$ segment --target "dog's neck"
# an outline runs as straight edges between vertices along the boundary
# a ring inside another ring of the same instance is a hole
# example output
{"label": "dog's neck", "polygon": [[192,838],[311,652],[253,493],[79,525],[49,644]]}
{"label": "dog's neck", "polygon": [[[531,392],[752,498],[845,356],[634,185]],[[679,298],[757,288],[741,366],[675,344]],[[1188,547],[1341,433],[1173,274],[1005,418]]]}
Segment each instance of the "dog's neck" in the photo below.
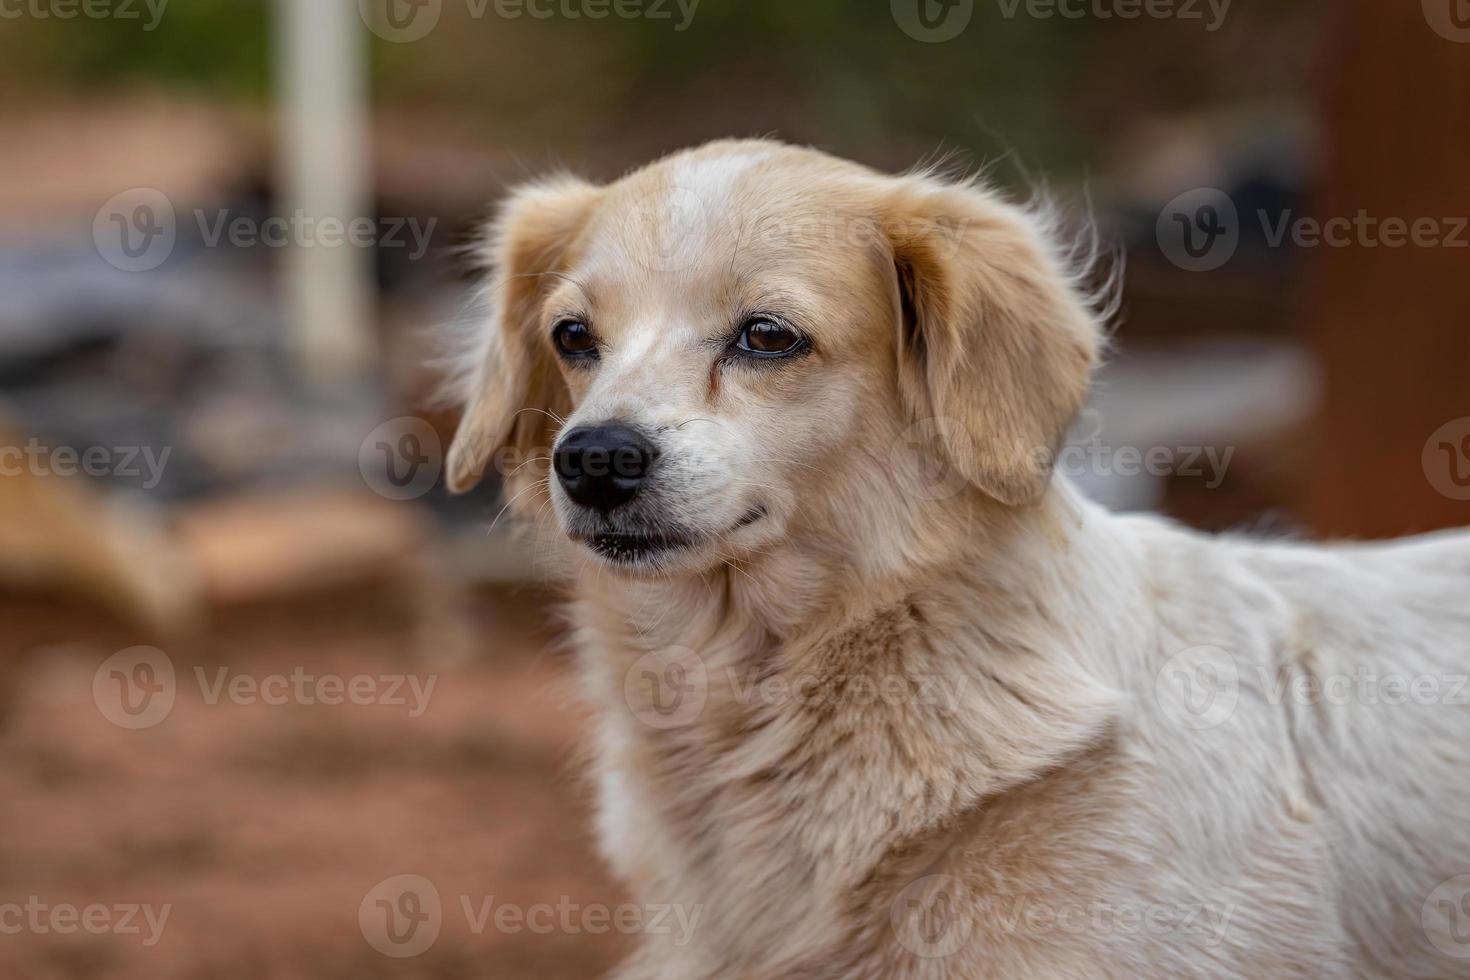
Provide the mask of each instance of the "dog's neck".
{"label": "dog's neck", "polygon": [[[1110,515],[1086,501],[1069,483],[1059,477],[1041,501],[1020,511],[999,506],[976,492],[962,492],[948,499],[920,501],[920,506],[876,514],[844,514],[842,520],[806,522],[791,528],[787,541],[754,557],[732,557],[706,573],[647,578],[622,578],[585,564],[579,573],[575,593],[598,610],[600,623],[620,620],[648,642],[699,647],[700,629],[739,620],[753,644],[789,644],[816,630],[858,620],[939,576],[971,582],[976,589],[1026,587],[1064,577],[1083,587],[1092,553],[1108,544]],[[845,536],[832,533],[827,524],[842,523],[849,529]]]}
{"label": "dog's neck", "polygon": [[[587,572],[577,592],[584,645],[614,662],[586,665],[603,674],[603,684],[619,684],[640,656],[690,656],[710,678],[711,695],[750,696],[750,684],[776,676],[828,685],[839,672],[878,685],[920,669],[941,678],[945,696],[959,700],[977,693],[958,689],[972,681],[993,691],[1004,707],[1023,707],[1014,724],[1030,724],[1033,709],[1047,713],[1031,731],[1009,731],[1004,737],[1026,749],[969,788],[980,795],[1023,779],[1079,750],[1105,726],[1108,705],[1126,683],[1123,652],[1145,640],[1129,631],[1146,620],[1147,599],[1130,550],[1116,534],[1115,519],[1059,478],[1041,501],[1021,511],[963,494],[915,508],[925,520],[858,523],[870,537],[859,544],[796,528],[787,544],[748,562],[733,562],[707,575],[638,581]],[[904,667],[870,661],[890,642],[910,661]],[[1110,631],[1084,631],[1076,623],[1116,622],[1122,608],[1122,622]],[[1004,713],[977,721],[974,737],[983,739]],[[848,641],[869,660],[832,653]],[[623,696],[618,696],[611,709],[626,710]],[[885,640],[885,631],[897,631],[903,638]],[[1112,611],[1098,608],[1106,596]]]}
{"label": "dog's neck", "polygon": [[[740,928],[712,945],[781,964],[780,946],[805,929],[831,928],[849,902],[885,900],[865,893],[946,851],[986,803],[1104,747],[1120,713],[1118,663],[1148,617],[1125,607],[1148,600],[1127,584],[1137,559],[1114,531],[1113,519],[1060,483],[1026,513],[1004,514],[961,496],[922,509],[937,519],[852,549],[801,537],[747,565],[700,578],[642,581],[587,574],[579,588],[576,616],[583,688],[597,714],[603,850],[638,895],[699,904],[718,894],[723,917]],[[798,907],[768,901],[772,893],[808,896]],[[694,695],[680,705],[667,694],[675,686]]]}

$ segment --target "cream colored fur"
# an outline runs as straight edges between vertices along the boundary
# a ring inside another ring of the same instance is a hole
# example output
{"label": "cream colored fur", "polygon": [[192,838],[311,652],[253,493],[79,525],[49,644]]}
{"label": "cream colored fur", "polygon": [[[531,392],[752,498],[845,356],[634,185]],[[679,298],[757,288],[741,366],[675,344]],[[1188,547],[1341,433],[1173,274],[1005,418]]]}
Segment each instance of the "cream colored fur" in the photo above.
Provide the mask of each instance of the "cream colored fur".
{"label": "cream colored fur", "polygon": [[[1083,400],[1100,342],[1096,319],[1038,218],[978,186],[923,174],[889,177],[807,150],[752,140],[715,144],[668,158],[604,188],[566,177],[520,190],[503,209],[488,252],[496,271],[458,383],[467,413],[448,466],[461,490],[494,464],[568,577],[583,691],[595,710],[602,850],[638,901],[700,909],[692,942],[652,934],[617,976],[629,980],[724,978],[1470,977],[1470,961],[1443,953],[1470,924],[1430,900],[1440,883],[1470,871],[1470,691],[1452,689],[1470,670],[1470,536],[1451,534],[1388,546],[1325,548],[1201,536],[1154,518],[1109,515],[1050,474],[1051,455]],[[543,464],[558,428],[627,418],[659,434],[661,504],[699,543],[650,568],[611,567],[559,533],[576,515]],[[813,339],[810,355],[770,369],[728,365],[710,342],[743,313],[777,307]],[[1437,703],[1385,704],[1362,694],[1328,703],[1287,688],[1366,672],[1435,682]],[[555,317],[591,319],[607,348],[593,370],[559,368],[548,337]],[[1222,702],[1185,704],[1194,675]],[[752,504],[766,516],[737,527]]]}

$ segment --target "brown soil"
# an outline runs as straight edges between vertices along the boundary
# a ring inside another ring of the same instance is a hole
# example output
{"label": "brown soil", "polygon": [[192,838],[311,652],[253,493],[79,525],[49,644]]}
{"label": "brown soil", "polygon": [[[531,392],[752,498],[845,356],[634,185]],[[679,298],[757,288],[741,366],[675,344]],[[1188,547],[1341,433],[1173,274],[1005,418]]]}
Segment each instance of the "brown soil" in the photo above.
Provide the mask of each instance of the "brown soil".
{"label": "brown soil", "polygon": [[[208,649],[168,651],[177,671],[177,701],[165,721],[145,730],[125,730],[105,718],[93,696],[93,677],[105,656],[136,642],[121,628],[78,611],[29,600],[0,602],[10,701],[0,733],[0,977],[33,978],[455,978],[584,978],[600,975],[627,950],[626,937],[558,927],[550,932],[473,927],[462,901],[478,911],[484,903],[610,905],[623,901],[590,849],[587,795],[575,757],[582,720],[567,691],[567,672],[548,629],[545,601],[522,594],[488,599],[474,612],[480,655],[461,662],[413,662],[408,632],[361,600],[304,617],[299,610],[245,611],[220,621]],[[300,668],[314,675],[401,674],[437,678],[426,710],[415,719],[407,705],[209,703],[194,668],[213,685],[220,669],[258,679]],[[369,945],[357,916],[364,897],[382,880],[404,873],[432,880],[443,902],[442,932],[429,950],[410,958],[389,958]],[[4,906],[170,905],[160,940],[147,947],[148,926],[139,917],[140,935],[34,928]]]}

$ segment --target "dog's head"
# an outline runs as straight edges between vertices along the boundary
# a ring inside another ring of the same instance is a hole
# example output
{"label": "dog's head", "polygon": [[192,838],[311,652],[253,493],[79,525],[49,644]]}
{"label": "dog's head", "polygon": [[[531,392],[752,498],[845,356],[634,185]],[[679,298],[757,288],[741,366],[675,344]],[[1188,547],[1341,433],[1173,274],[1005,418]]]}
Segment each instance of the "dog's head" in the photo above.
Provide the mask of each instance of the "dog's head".
{"label": "dog's head", "polygon": [[976,186],[923,175],[889,177],[820,153],[762,141],[719,143],[673,156],[602,188],[568,177],[521,188],[504,204],[490,240],[490,315],[465,376],[466,414],[447,461],[451,489],[466,490],[493,461],[523,504],[551,502],[564,533],[602,561],[621,570],[701,570],[770,549],[801,528],[830,536],[863,536],[878,522],[897,522],[931,499],[937,464],[960,494],[983,494],[999,505],[1025,508],[1047,491],[1053,453],[1084,400],[1099,341],[1098,327],[1034,217]]}

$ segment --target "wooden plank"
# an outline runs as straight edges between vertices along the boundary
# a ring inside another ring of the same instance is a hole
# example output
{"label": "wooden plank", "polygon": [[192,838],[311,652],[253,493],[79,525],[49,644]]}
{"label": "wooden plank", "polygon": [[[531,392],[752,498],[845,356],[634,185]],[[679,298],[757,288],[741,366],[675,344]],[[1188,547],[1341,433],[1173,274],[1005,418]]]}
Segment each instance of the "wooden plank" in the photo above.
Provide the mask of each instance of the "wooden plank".
{"label": "wooden plank", "polygon": [[[1351,0],[1337,35],[1326,107],[1327,167],[1317,216],[1433,221],[1442,237],[1456,236],[1459,245],[1388,247],[1381,232],[1353,231],[1349,247],[1318,247],[1313,254],[1303,331],[1324,368],[1325,392],[1314,443],[1304,458],[1301,511],[1321,533],[1376,537],[1470,524],[1470,502],[1445,491],[1452,461],[1470,473],[1470,456],[1457,460],[1429,442],[1448,423],[1470,416],[1470,232],[1459,224],[1470,214],[1470,39],[1451,40],[1452,13],[1464,0],[1388,3],[1377,0]],[[1436,2],[1446,6],[1436,30]],[[1457,437],[1453,452],[1470,451]]]}

